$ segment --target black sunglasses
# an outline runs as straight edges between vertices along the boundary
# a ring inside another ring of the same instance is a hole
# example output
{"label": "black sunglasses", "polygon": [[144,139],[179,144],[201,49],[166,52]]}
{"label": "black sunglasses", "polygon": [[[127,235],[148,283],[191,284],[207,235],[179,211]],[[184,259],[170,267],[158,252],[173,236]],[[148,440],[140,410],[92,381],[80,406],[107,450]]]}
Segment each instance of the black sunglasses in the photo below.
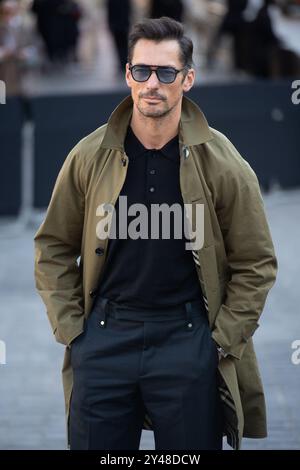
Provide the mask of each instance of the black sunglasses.
{"label": "black sunglasses", "polygon": [[152,65],[154,66],[140,64],[134,65],[130,64],[129,69],[134,80],[138,82],[143,82],[147,81],[150,77],[154,70],[159,81],[166,84],[169,84],[174,82],[176,78],[178,73],[186,69],[186,66],[179,70],[173,67],[165,66],[160,66]]}

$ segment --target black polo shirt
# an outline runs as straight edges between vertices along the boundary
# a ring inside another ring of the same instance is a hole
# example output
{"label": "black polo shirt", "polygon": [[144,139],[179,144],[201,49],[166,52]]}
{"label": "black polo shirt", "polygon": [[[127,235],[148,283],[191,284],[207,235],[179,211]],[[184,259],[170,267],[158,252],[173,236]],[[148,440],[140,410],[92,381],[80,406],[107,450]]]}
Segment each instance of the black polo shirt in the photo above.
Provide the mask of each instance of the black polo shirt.
{"label": "black polo shirt", "polygon": [[[169,239],[162,237],[162,226],[160,222],[159,239],[151,238],[151,204],[180,204],[183,211],[183,203],[179,180],[179,168],[180,160],[178,135],[172,139],[161,149],[146,149],[135,135],[129,125],[124,144],[125,151],[129,159],[127,175],[119,196],[127,196],[127,210],[132,204],[141,203],[148,208],[148,238],[124,239],[119,238],[119,227],[117,222],[116,229],[117,239],[109,238],[107,255],[97,294],[106,297],[123,306],[135,309],[166,308],[182,304],[188,301],[202,299],[202,294],[191,250],[185,249],[185,243],[189,240],[185,238],[183,220],[181,225],[183,238],[174,238],[174,218],[171,214],[171,227]],[[120,197],[116,202],[115,207],[116,220],[118,223]],[[127,216],[127,224],[131,223],[140,213],[136,211],[135,215]],[[141,230],[139,224],[136,230]]]}

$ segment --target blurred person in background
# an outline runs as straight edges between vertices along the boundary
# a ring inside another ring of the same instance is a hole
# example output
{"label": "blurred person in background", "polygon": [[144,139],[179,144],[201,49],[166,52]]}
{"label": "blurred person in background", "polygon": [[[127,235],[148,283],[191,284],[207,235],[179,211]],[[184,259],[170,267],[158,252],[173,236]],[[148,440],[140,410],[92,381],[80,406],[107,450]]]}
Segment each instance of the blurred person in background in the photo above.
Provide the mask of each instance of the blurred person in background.
{"label": "blurred person in background", "polygon": [[78,4],[73,0],[34,0],[32,6],[32,11],[36,16],[38,30],[43,40],[47,57],[52,64],[64,64],[68,62],[77,60],[77,47],[79,36],[79,21],[81,17],[81,10]]}
{"label": "blurred person in background", "polygon": [[281,34],[277,30],[280,23],[282,14],[278,5],[274,0],[248,0],[248,4],[246,10],[244,11],[245,25],[241,38],[241,49],[245,58],[243,65],[244,70],[249,74],[258,78],[269,79],[284,77],[297,77],[300,72],[300,64],[299,55],[286,44]]}
{"label": "blurred person in background", "polygon": [[6,85],[6,91],[7,95],[21,95],[25,91],[23,88],[23,80],[26,70],[34,67],[39,64],[39,52],[37,47],[35,34],[33,26],[26,19],[24,12],[22,12],[19,2],[14,0],[5,0],[0,3],[0,80],[4,81]]}
{"label": "blurred person in background", "polygon": [[178,21],[182,22],[184,15],[184,5],[182,0],[150,0],[150,18],[159,18],[163,16],[167,16],[172,18]]}
{"label": "blurred person in background", "polygon": [[189,30],[189,34],[193,39],[195,48],[194,52],[196,63],[200,67],[202,73],[207,65],[207,53],[213,38],[219,26],[221,19],[224,15],[225,7],[223,3],[224,2],[203,0],[184,0],[185,11],[184,20],[186,26]]}
{"label": "blurred person in background", "polygon": [[64,46],[65,54],[65,58],[69,61],[77,62],[78,60],[77,49],[80,31],[79,27],[79,23],[82,16],[82,12],[77,2],[73,0],[65,0],[62,4],[60,9],[60,13],[64,18],[64,35],[65,41]]}
{"label": "blurred person in background", "polygon": [[212,66],[218,48],[221,40],[224,35],[228,35],[231,36],[233,43],[233,63],[235,69],[243,69],[245,61],[242,38],[245,27],[245,21],[243,14],[247,6],[247,0],[227,0],[226,3],[227,7],[226,12],[217,31],[212,40],[207,52],[207,66]]}
{"label": "blurred person in background", "polygon": [[108,26],[113,38],[117,54],[118,64],[118,68],[119,74],[123,76],[125,66],[127,61],[128,47],[128,37],[130,25],[131,15],[131,0],[107,0],[107,18]]}
{"label": "blurred person in background", "polygon": [[236,71],[244,72],[249,75],[260,78],[274,78],[286,76],[296,76],[299,72],[299,58],[295,52],[284,46],[275,29],[272,15],[278,8],[274,0],[227,0],[227,10],[216,33],[211,42],[207,55],[207,63],[210,68],[216,62],[215,57],[221,40],[224,35],[231,36],[233,43],[233,66]]}
{"label": "blurred person in background", "polygon": [[[245,70],[256,77],[267,78],[271,78],[274,73],[274,68],[278,59],[278,53],[280,45],[280,41],[275,32],[273,27],[272,20],[269,9],[275,2],[272,0],[261,0],[260,2],[256,1],[257,12],[253,20],[248,22],[245,28],[243,41],[245,45],[244,50],[244,54],[247,54],[247,61],[245,61]],[[251,4],[251,0],[249,0],[250,6]]]}

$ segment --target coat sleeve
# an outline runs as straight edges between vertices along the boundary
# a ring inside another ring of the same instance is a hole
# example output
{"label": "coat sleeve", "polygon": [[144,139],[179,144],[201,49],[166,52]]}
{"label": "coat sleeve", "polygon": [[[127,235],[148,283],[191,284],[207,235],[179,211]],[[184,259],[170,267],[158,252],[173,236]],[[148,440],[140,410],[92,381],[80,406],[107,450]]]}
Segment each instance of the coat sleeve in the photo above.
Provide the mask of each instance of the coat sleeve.
{"label": "coat sleeve", "polygon": [[226,292],[225,299],[218,312],[212,334],[213,339],[228,353],[240,360],[249,339],[258,327],[258,321],[264,307],[267,295],[275,281],[277,273],[278,266],[270,231],[265,213],[263,200],[257,176],[247,161],[242,158],[236,149],[226,137],[222,147],[226,161],[230,163],[222,173],[221,182],[218,188],[216,211],[224,242],[230,276]]}
{"label": "coat sleeve", "polygon": [[35,255],[34,272],[36,288],[46,307],[48,317],[57,341],[67,346],[83,330],[84,316],[82,278],[77,260],[81,253],[81,244],[84,216],[84,195],[83,172],[78,145],[68,155],[57,177],[45,218],[34,236]]}

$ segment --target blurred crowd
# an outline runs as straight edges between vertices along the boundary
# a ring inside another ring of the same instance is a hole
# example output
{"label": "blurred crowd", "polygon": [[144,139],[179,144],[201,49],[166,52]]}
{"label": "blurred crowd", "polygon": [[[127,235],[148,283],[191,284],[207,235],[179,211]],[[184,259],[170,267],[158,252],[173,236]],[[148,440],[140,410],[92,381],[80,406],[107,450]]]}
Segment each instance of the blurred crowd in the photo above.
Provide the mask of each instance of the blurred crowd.
{"label": "blurred crowd", "polygon": [[[22,89],[22,79],[29,70],[47,74],[54,70],[62,70],[69,65],[79,66],[83,60],[95,61],[97,53],[97,42],[103,33],[110,34],[116,57],[117,73],[123,73],[127,58],[127,39],[132,23],[144,17],[170,16],[184,23],[195,44],[198,65],[209,70],[216,68],[220,59],[220,51],[226,51],[230,58],[230,67],[235,71],[262,78],[273,78],[299,75],[299,53],[286,45],[276,30],[276,22],[281,17],[292,18],[300,23],[300,0],[101,0],[0,0],[0,80],[5,81],[8,95],[19,94]],[[105,32],[98,20],[100,11],[104,14],[106,25]]]}

